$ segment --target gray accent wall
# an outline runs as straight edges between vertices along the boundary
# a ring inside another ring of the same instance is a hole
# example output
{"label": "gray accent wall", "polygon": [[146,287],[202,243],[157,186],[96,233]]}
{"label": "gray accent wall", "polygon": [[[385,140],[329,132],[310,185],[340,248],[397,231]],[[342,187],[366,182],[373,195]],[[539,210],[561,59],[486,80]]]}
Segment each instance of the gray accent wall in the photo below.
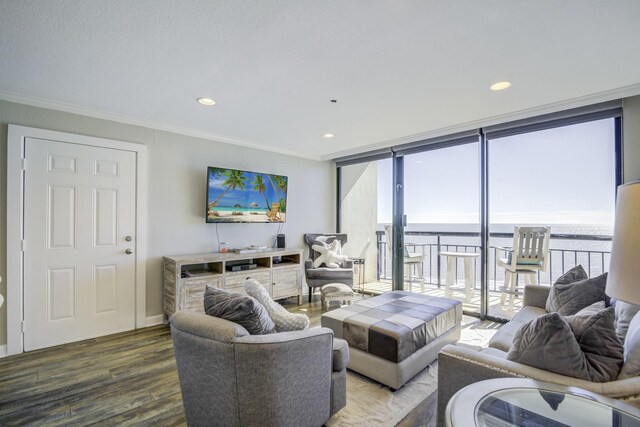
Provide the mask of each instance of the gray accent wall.
{"label": "gray accent wall", "polygon": [[[146,289],[147,317],[162,315],[162,256],[217,251],[216,224],[205,224],[206,166],[218,166],[285,175],[289,177],[287,221],[282,228],[288,247],[303,248],[303,233],[335,231],[335,167],[331,161],[316,161],[181,135],[163,131],[4,101],[0,100],[0,213],[0,274],[3,278],[0,288],[1,294],[6,295],[6,256],[7,136],[8,124],[13,124],[143,144],[148,146],[148,201]],[[219,224],[217,228],[221,241],[229,241],[231,247],[241,247],[253,244],[271,246],[278,230],[278,224]],[[6,303],[0,310],[0,345],[6,344]],[[299,141],[303,145],[311,141]]]}

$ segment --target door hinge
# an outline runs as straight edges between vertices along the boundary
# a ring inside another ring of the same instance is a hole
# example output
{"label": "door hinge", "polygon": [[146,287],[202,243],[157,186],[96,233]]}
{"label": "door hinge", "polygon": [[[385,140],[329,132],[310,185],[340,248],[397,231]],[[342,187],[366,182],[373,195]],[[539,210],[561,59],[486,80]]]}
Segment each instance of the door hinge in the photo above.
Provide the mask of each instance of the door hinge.
{"label": "door hinge", "polygon": [[21,323],[21,329],[22,333],[25,333],[25,323],[23,320]]}
{"label": "door hinge", "polygon": [[26,247],[26,243],[25,239],[22,239],[21,242],[21,252],[24,252]]}
{"label": "door hinge", "polygon": [[26,170],[27,165],[27,161],[26,158],[22,158],[21,161],[21,168],[22,170]]}

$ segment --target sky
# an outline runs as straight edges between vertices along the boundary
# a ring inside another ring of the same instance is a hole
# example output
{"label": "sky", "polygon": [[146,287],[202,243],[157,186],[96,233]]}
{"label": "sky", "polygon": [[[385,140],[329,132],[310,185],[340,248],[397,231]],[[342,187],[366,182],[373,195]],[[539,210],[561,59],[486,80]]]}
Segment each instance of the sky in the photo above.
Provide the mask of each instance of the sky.
{"label": "sky", "polygon": [[[497,139],[489,140],[489,175],[490,219],[491,223],[570,224],[595,224],[609,226],[613,224],[615,198],[614,119],[607,119]],[[479,144],[474,143],[405,156],[405,210],[409,223],[479,223]],[[378,223],[391,223],[391,159],[378,160]]]}

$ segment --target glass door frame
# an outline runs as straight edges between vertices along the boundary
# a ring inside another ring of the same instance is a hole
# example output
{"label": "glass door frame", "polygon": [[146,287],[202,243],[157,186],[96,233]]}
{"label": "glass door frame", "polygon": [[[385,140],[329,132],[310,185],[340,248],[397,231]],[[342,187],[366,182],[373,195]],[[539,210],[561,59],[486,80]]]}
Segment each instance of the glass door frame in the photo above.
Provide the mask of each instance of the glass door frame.
{"label": "glass door frame", "polygon": [[[479,147],[480,225],[480,291],[481,297],[480,312],[464,312],[466,314],[494,321],[506,321],[503,319],[488,315],[490,271],[489,260],[490,219],[489,198],[489,177],[490,159],[489,140],[508,133],[513,135],[566,126],[607,118],[614,118],[614,147],[616,191],[623,180],[622,110],[620,101],[604,103],[482,128],[464,133],[450,135],[408,144],[357,156],[336,160],[337,203],[336,214],[336,231],[341,232],[341,167],[349,165],[388,158],[392,158],[392,178],[393,182],[392,209],[392,231],[393,235],[392,260],[392,290],[402,290],[404,286],[404,225],[405,220],[404,207],[404,155],[440,149],[468,143],[477,143]],[[475,135],[476,140],[470,140],[469,134]]]}

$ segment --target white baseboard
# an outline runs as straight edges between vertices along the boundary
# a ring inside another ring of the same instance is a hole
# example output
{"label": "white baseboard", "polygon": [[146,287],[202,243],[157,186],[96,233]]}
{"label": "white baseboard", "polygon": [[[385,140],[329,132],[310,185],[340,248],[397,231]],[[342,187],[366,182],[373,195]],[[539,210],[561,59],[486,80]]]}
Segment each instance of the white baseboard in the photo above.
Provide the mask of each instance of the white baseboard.
{"label": "white baseboard", "polygon": [[149,327],[158,325],[163,324],[164,316],[162,315],[157,315],[155,316],[150,316],[146,318],[146,327]]}
{"label": "white baseboard", "polygon": [[8,357],[7,356],[7,345],[0,345],[0,358]]}

